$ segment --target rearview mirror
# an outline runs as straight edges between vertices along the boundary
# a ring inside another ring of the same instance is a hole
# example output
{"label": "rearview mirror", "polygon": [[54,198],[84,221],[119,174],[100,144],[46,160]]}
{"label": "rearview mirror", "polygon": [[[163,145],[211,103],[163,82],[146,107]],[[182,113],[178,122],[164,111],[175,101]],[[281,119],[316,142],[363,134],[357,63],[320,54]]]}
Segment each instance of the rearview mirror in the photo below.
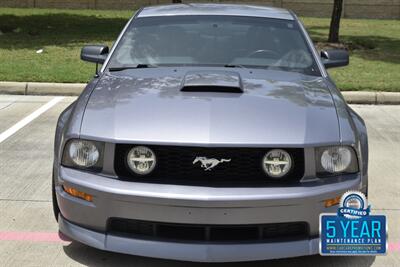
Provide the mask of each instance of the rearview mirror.
{"label": "rearview mirror", "polygon": [[81,56],[80,56],[83,61],[91,62],[99,64],[103,64],[105,61],[107,57],[109,52],[109,48],[108,46],[98,45],[89,45],[84,47],[83,47],[81,51]]}
{"label": "rearview mirror", "polygon": [[332,68],[336,67],[347,66],[349,63],[349,55],[348,51],[341,49],[333,49],[329,50],[325,50],[321,51],[322,64],[323,63],[325,67],[326,68]]}

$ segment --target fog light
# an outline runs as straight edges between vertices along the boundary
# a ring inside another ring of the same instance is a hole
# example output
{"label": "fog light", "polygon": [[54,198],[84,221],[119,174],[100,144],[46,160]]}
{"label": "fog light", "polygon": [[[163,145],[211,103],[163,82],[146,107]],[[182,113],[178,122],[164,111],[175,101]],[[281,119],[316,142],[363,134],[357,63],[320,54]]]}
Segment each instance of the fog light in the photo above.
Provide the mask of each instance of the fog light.
{"label": "fog light", "polygon": [[82,192],[74,188],[63,185],[63,187],[64,191],[70,195],[75,197],[80,198],[89,202],[92,202],[93,198],[93,196],[84,192]]}
{"label": "fog light", "polygon": [[292,164],[292,160],[290,155],[286,151],[279,149],[275,149],[270,151],[264,156],[263,161],[263,165],[264,170],[267,174],[270,177],[276,179],[280,178],[286,175],[291,170]]}
{"label": "fog light", "polygon": [[151,173],[154,169],[156,165],[156,158],[155,154],[150,148],[142,146],[139,146],[132,148],[128,154],[127,158],[127,162],[131,170],[135,173],[139,175],[145,175]]}
{"label": "fog light", "polygon": [[331,199],[328,199],[324,201],[325,205],[326,208],[337,205],[340,203],[341,196],[336,197]]}

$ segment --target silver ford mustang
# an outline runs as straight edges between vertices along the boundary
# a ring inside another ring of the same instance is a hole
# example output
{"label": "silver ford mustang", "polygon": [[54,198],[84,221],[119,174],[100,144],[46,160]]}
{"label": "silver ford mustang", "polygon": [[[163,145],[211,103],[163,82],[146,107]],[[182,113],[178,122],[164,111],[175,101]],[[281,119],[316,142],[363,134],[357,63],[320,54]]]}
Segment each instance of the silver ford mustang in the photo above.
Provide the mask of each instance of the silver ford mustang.
{"label": "silver ford mustang", "polygon": [[318,253],[319,213],[335,211],[340,196],[348,190],[359,190],[367,194],[368,145],[365,123],[346,103],[325,69],[347,65],[350,60],[346,51],[332,50],[317,52],[303,26],[292,12],[282,9],[240,5],[189,4],[152,7],[140,9],[128,23],[110,51],[107,46],[93,45],[82,48],[81,59],[103,65],[77,100],[61,114],[56,129],[53,177],[53,204],[60,231],[74,240],[104,250],[160,258],[205,262],[228,262],[293,257]]}

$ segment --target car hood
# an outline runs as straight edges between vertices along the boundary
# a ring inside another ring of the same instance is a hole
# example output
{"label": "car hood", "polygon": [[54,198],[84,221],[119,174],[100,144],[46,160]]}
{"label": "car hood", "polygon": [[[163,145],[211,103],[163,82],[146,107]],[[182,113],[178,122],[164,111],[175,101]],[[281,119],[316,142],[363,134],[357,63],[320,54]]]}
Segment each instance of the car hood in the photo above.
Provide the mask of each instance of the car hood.
{"label": "car hood", "polygon": [[[300,146],[339,143],[339,131],[337,114],[331,95],[322,78],[281,71],[235,69],[236,76],[243,91],[239,93],[230,93],[181,91],[187,74],[203,70],[193,69],[153,68],[155,69],[136,69],[104,74],[93,91],[87,104],[81,126],[81,138],[100,140],[114,142],[159,144],[198,145],[213,146],[224,145],[247,146]],[[215,85],[229,77],[216,69],[214,74],[201,81],[203,85]]]}

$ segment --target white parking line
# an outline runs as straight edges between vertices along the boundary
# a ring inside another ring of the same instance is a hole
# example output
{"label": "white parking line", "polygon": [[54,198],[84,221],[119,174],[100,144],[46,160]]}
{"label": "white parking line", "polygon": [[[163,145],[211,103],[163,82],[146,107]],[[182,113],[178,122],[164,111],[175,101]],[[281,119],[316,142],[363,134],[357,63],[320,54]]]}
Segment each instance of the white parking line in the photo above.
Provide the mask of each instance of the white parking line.
{"label": "white parking line", "polygon": [[11,127],[2,133],[0,135],[0,143],[1,143],[25,126],[45,112],[52,107],[62,100],[65,97],[55,97],[44,105],[39,108],[29,115],[21,120]]}

